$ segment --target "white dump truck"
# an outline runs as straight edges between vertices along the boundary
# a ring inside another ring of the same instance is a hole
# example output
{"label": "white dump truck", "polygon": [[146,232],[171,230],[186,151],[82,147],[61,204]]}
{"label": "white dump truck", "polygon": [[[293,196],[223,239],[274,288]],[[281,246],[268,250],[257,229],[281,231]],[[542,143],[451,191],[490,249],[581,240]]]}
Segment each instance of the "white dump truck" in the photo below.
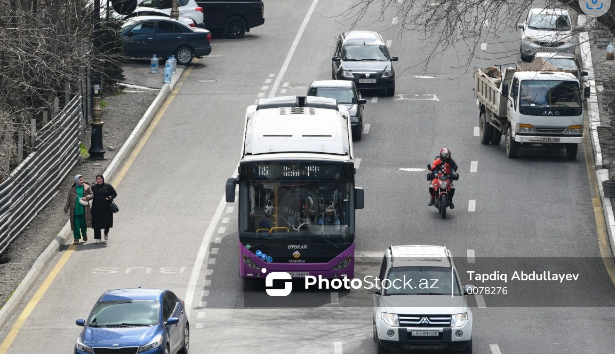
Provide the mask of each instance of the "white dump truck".
{"label": "white dump truck", "polygon": [[[509,68],[502,71],[496,67],[475,68],[474,79],[474,92],[479,104],[480,143],[498,145],[504,134],[506,153],[509,158],[516,158],[518,147],[560,146],[566,150],[567,159],[576,159],[578,144],[582,144],[583,126],[583,113],[582,98],[579,81],[573,74],[559,71],[541,71]],[[585,89],[582,97],[589,97],[589,89]]]}

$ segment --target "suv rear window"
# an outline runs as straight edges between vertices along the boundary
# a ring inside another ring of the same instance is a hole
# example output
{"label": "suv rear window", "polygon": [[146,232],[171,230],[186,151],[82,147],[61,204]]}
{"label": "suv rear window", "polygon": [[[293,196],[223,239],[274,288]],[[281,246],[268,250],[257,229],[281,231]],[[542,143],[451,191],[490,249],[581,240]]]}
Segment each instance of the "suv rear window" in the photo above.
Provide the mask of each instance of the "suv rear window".
{"label": "suv rear window", "polygon": [[451,295],[460,296],[461,292],[458,279],[455,272],[451,271],[451,268],[439,267],[426,267],[414,266],[412,267],[399,267],[391,268],[386,278],[382,281],[381,286],[384,291],[384,295]]}

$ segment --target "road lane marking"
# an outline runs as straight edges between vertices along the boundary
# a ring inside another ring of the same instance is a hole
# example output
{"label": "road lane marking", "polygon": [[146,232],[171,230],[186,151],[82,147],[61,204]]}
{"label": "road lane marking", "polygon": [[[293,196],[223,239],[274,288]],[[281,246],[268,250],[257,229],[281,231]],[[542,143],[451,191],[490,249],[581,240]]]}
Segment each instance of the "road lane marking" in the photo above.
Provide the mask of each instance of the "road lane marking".
{"label": "road lane marking", "polygon": [[373,98],[372,96],[371,103],[377,103],[378,99],[378,96],[374,96]]}
{"label": "road lane marking", "polygon": [[226,232],[226,228],[224,227],[220,227],[218,231],[219,234],[225,233]]}
{"label": "road lane marking", "polygon": [[277,76],[272,88],[269,94],[269,97],[274,97],[276,93],[278,87],[283,78],[292,58],[300,40],[303,33],[318,2],[318,0],[313,0],[312,4],[309,9],[298,31],[280,71]]}
{"label": "road lane marking", "polygon": [[266,84],[270,84],[272,81],[272,79],[266,79],[265,82]]}
{"label": "road lane marking", "polygon": [[211,264],[212,265],[216,263],[216,258],[211,258],[208,260],[208,264]]}
{"label": "road lane marking", "polygon": [[285,93],[288,91],[285,89],[281,89],[280,91],[281,93]]}
{"label": "road lane marking", "polygon": [[196,326],[197,329],[201,329],[204,328],[204,324],[202,323],[197,323]]}
{"label": "road lane marking", "polygon": [[211,280],[205,280],[204,283],[204,287],[210,287],[211,285]]}
{"label": "road lane marking", "polygon": [[477,167],[478,161],[471,161],[471,165],[470,172],[475,172],[473,173],[477,172]]}
{"label": "road lane marking", "polygon": [[203,290],[202,295],[202,297],[208,297],[209,295],[209,290]]}
{"label": "road lane marking", "polygon": [[234,209],[235,208],[231,206],[230,205],[227,209],[226,213],[228,214],[229,213],[233,213]]}
{"label": "road lane marking", "polygon": [[398,17],[393,17],[392,22],[393,25],[397,24],[398,20]]}
{"label": "road lane marking", "polygon": [[476,300],[478,308],[486,308],[486,306],[483,295],[475,295]]}
{"label": "road lane marking", "polygon": [[266,91],[267,90],[269,86],[262,86],[261,89],[261,91]]}
{"label": "road lane marking", "polygon": [[468,263],[475,263],[475,251],[471,249],[468,249],[467,251],[467,255]]}
{"label": "road lane marking", "polygon": [[197,319],[204,319],[205,317],[205,312],[203,311],[199,311],[197,315]]}
{"label": "road lane marking", "polygon": [[284,82],[282,86],[282,87],[286,88],[289,87],[289,82]]}
{"label": "road lane marking", "polygon": [[226,218],[226,217],[222,219],[222,223],[224,224],[229,223],[230,219],[231,218]]}
{"label": "road lane marking", "polygon": [[481,50],[486,51],[487,45],[487,43],[481,43]]}
{"label": "road lane marking", "polygon": [[214,242],[215,243],[221,243],[221,238],[216,238]]}
{"label": "road lane marking", "polygon": [[476,202],[476,200],[469,200],[469,204],[468,209],[469,212],[475,212]]}
{"label": "road lane marking", "polygon": [[263,93],[259,93],[258,96],[259,98],[263,98],[265,95],[265,93],[261,92]]}
{"label": "road lane marking", "polygon": [[218,254],[219,248],[212,248],[211,253],[212,254]]}
{"label": "road lane marking", "polygon": [[356,157],[355,162],[354,164],[356,169],[358,169],[360,167],[361,159],[362,158],[357,158]]}
{"label": "road lane marking", "polygon": [[389,49],[390,48],[392,44],[392,40],[388,40],[386,41],[386,45]]}
{"label": "road lane marking", "polygon": [[213,270],[211,269],[207,269],[206,271],[206,275],[204,276],[208,276],[213,274]]}
{"label": "road lane marking", "polygon": [[334,354],[343,354],[342,342],[335,342],[334,345]]}
{"label": "road lane marking", "polygon": [[427,169],[421,168],[399,168],[400,171],[415,172],[425,171]]}
{"label": "road lane marking", "polygon": [[369,134],[370,129],[371,125],[372,124],[365,124],[364,127],[363,134]]}
{"label": "road lane marking", "polygon": [[270,78],[275,77],[275,74],[270,74],[268,75]]}
{"label": "road lane marking", "polygon": [[436,77],[433,76],[428,76],[420,75],[416,75],[418,76],[414,76],[414,78],[425,79],[431,79]]}
{"label": "road lane marking", "polygon": [[398,97],[394,99],[397,101],[402,100],[424,100],[439,101],[439,100],[435,94],[397,94]]}
{"label": "road lane marking", "polygon": [[490,344],[490,347],[492,354],[501,354],[500,348],[499,348],[498,344]]}
{"label": "road lane marking", "polygon": [[474,127],[474,136],[480,136],[480,131],[479,127]]}
{"label": "road lane marking", "polygon": [[331,304],[335,305],[339,305],[339,296],[338,292],[334,291],[332,292],[331,293]]}

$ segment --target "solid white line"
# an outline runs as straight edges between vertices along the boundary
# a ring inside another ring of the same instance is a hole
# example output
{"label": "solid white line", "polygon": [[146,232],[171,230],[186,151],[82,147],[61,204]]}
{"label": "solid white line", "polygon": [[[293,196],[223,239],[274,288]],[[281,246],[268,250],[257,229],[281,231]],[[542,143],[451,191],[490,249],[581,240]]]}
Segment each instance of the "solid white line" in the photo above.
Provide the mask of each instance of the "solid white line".
{"label": "solid white line", "polygon": [[480,136],[480,132],[479,127],[474,127],[474,136]]}
{"label": "solid white line", "polygon": [[356,157],[355,162],[354,164],[356,169],[358,169],[360,167],[361,159],[362,158],[357,158]]}
{"label": "solid white line", "polygon": [[219,234],[224,233],[225,233],[226,229],[225,227],[220,227],[218,231]]}
{"label": "solid white line", "polygon": [[477,172],[477,167],[478,161],[471,161],[471,167],[470,172]]}
{"label": "solid white line", "polygon": [[492,353],[495,354],[501,354],[500,348],[499,348],[498,344],[490,344],[490,348]]}
{"label": "solid white line", "polygon": [[232,207],[228,207],[226,213],[233,213],[234,209],[234,207],[230,206]]}
{"label": "solid white line", "polygon": [[486,51],[487,45],[487,43],[481,43],[481,50]]}
{"label": "solid white line", "polygon": [[223,218],[222,221],[223,224],[229,223],[230,219],[231,218]]}
{"label": "solid white line", "polygon": [[363,134],[369,134],[371,124],[365,124],[364,127]]}
{"label": "solid white line", "polygon": [[471,249],[468,249],[467,251],[467,255],[468,263],[475,263],[475,251]]}
{"label": "solid white line", "polygon": [[343,354],[342,343],[343,342],[335,342],[334,345],[334,354]]}
{"label": "solid white line", "polygon": [[386,41],[386,45],[389,49],[390,48],[392,44],[392,40],[388,40]]}
{"label": "solid white line", "polygon": [[398,17],[393,17],[392,22],[393,25],[397,24],[398,20]]}
{"label": "solid white line", "polygon": [[292,58],[307,24],[317,4],[318,0],[313,0],[313,2],[307,13],[305,18],[302,23],[289,51],[281,69],[277,77],[269,94],[269,97],[274,97],[276,93],[278,87],[283,78]]}
{"label": "solid white line", "polygon": [[372,96],[371,103],[377,103],[378,99],[378,96],[374,96],[373,98]]}
{"label": "solid white line", "polygon": [[262,86],[261,89],[262,91],[266,91],[267,90],[269,86]]}
{"label": "solid white line", "polygon": [[218,206],[202,240],[199,250],[196,257],[190,279],[189,281],[185,298],[186,310],[188,318],[192,307],[192,303],[194,296],[194,294],[202,265],[207,255],[207,250],[214,230],[220,218],[226,204],[225,196],[223,196]]}
{"label": "solid white line", "polygon": [[469,204],[468,209],[469,212],[475,212],[476,202],[476,200],[469,200]]}
{"label": "solid white line", "polygon": [[486,308],[486,305],[484,300],[483,295],[475,295],[476,300],[478,308]]}
{"label": "solid white line", "polygon": [[335,305],[339,305],[339,297],[338,292],[334,291],[332,292],[331,293],[331,304]]}

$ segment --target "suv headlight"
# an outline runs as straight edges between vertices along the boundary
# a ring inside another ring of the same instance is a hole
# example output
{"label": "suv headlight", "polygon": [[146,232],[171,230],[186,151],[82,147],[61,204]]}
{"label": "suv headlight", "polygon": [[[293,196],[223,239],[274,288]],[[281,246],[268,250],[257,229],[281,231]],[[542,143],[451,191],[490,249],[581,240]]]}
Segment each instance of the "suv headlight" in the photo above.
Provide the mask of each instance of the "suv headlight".
{"label": "suv headlight", "polygon": [[565,133],[568,134],[582,134],[582,126],[580,125],[570,125],[572,126],[568,126]]}
{"label": "suv headlight", "polygon": [[354,78],[354,75],[349,71],[344,70],[343,72],[342,70],[342,77],[349,78]]}
{"label": "suv headlight", "polygon": [[158,335],[149,343],[145,345],[139,347],[138,352],[138,353],[143,352],[145,352],[156,348],[162,344],[162,339],[163,341],[162,335]]}
{"label": "suv headlight", "polygon": [[382,320],[390,327],[398,327],[399,325],[398,315],[396,314],[386,313],[382,313],[381,316]]}
{"label": "suv headlight", "polygon": [[385,78],[392,77],[393,75],[393,71],[390,69],[383,71],[382,77]]}
{"label": "suv headlight", "polygon": [[519,133],[534,133],[535,131],[533,125],[527,124],[517,124],[516,128],[516,132]]}
{"label": "suv headlight", "polygon": [[461,327],[466,323],[467,319],[467,313],[460,313],[462,314],[458,314],[452,315],[451,322],[451,326],[454,327]]}
{"label": "suv headlight", "polygon": [[89,353],[93,353],[93,352],[92,348],[82,343],[81,339],[82,338],[78,337],[76,345],[76,348],[81,351],[83,351]]}

